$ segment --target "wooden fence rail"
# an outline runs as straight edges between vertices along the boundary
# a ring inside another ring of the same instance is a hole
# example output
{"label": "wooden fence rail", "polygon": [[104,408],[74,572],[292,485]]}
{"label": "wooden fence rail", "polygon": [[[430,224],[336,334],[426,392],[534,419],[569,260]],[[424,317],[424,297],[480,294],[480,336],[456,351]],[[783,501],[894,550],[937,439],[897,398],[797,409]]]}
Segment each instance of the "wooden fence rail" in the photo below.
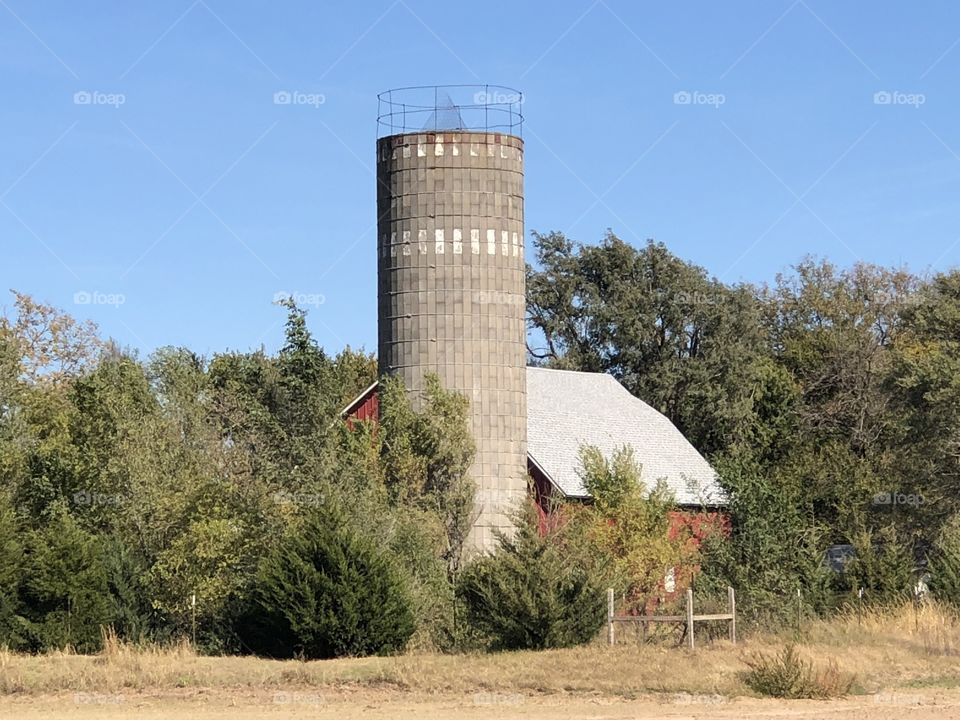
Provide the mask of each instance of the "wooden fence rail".
{"label": "wooden fence rail", "polygon": [[728,587],[728,613],[695,615],[694,610],[692,589],[688,588],[686,594],[686,610],[684,615],[615,615],[614,592],[612,588],[607,591],[607,627],[608,644],[615,645],[615,623],[639,623],[645,627],[647,623],[681,623],[685,624],[687,646],[691,649],[695,649],[695,639],[694,626],[696,622],[709,621],[729,621],[729,637],[732,643],[736,645],[736,601],[735,592],[732,587]]}

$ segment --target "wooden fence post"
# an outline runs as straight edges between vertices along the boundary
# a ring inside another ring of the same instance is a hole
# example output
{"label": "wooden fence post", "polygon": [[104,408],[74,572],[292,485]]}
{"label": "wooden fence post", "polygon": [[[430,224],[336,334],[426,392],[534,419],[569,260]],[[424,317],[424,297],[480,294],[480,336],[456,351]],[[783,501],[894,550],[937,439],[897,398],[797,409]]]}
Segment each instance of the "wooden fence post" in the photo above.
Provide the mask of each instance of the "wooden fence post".
{"label": "wooden fence post", "polygon": [[694,634],[693,605],[693,589],[688,587],[687,592],[686,617],[687,629],[687,642],[688,646],[692,651],[695,647]]}
{"label": "wooden fence post", "polygon": [[615,644],[614,625],[614,590],[610,587],[607,591],[607,611],[608,633],[608,642],[611,646]]}
{"label": "wooden fence post", "polygon": [[728,593],[729,611],[731,616],[730,625],[730,639],[732,644],[736,645],[736,604],[735,591],[732,586],[728,586]]}

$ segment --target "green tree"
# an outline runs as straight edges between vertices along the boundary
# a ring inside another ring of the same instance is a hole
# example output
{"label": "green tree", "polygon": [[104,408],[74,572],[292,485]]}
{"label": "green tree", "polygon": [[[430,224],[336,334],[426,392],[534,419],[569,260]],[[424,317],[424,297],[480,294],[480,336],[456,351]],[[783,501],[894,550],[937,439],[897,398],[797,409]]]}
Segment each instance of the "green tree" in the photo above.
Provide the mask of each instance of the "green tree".
{"label": "green tree", "polygon": [[426,375],[422,411],[416,412],[412,407],[407,393],[399,379],[385,378],[380,396],[381,418],[380,436],[383,479],[396,502],[430,510],[442,525],[445,541],[443,556],[452,579],[460,568],[465,544],[474,519],[475,485],[468,474],[475,452],[475,445],[468,426],[469,401],[463,395],[443,389],[437,375]]}
{"label": "green tree", "polygon": [[252,595],[252,608],[241,633],[247,645],[256,651],[279,657],[301,656],[308,659],[392,653],[402,651],[414,631],[414,620],[403,583],[387,555],[349,528],[335,512],[324,510],[309,513],[287,539],[263,560]]}
{"label": "green tree", "polygon": [[0,493],[0,646],[16,648],[23,644],[20,596],[21,585],[24,581],[24,569],[23,548],[20,539],[20,529],[14,512],[6,493]]}
{"label": "green tree", "polygon": [[631,392],[665,414],[702,453],[714,453],[740,437],[752,411],[748,381],[751,366],[762,353],[758,306],[750,288],[730,288],[708,277],[703,269],[674,257],[663,244],[651,242],[638,250],[610,233],[598,246],[577,246],[559,233],[534,236],[538,269],[527,269],[527,307],[529,324],[542,336],[544,346],[531,348],[533,357],[554,367],[613,374]]}
{"label": "green tree", "polygon": [[553,539],[539,535],[534,508],[528,507],[517,518],[516,534],[499,536],[497,553],[474,560],[465,567],[458,582],[458,593],[465,605],[467,622],[490,642],[492,648],[505,650],[560,648],[586,643],[596,635],[605,618],[604,595],[601,579],[574,556],[566,554]]}
{"label": "green tree", "polygon": [[593,501],[590,505],[575,509],[574,517],[564,535],[582,534],[586,543],[579,546],[587,551],[583,562],[608,572],[609,582],[629,598],[635,606],[642,608],[646,600],[661,591],[664,579],[670,570],[692,569],[697,564],[697,552],[684,535],[670,535],[670,512],[675,509],[675,499],[665,483],[659,482],[652,488],[647,487],[641,477],[641,469],[629,445],[619,449],[608,459],[597,447],[585,446],[580,449],[582,480]]}
{"label": "green tree", "polygon": [[69,514],[61,511],[40,529],[32,531],[27,538],[24,562],[25,571],[21,589],[21,601],[27,622],[28,647],[33,650],[72,647],[81,652],[96,651],[100,645],[100,628],[113,622],[108,582],[102,558],[102,546],[98,538],[83,530]]}

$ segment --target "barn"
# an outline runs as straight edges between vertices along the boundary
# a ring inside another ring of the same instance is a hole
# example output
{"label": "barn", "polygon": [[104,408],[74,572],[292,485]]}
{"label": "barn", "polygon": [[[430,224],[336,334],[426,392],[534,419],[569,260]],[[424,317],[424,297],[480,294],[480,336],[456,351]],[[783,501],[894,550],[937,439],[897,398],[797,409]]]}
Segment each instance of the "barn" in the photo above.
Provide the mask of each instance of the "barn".
{"label": "barn", "polygon": [[[527,367],[526,372],[527,402],[527,464],[533,491],[544,518],[558,499],[591,500],[579,474],[579,448],[584,445],[595,445],[608,457],[617,449],[626,445],[632,447],[645,485],[650,488],[659,480],[664,480],[672,491],[678,506],[674,524],[687,524],[694,518],[710,517],[727,505],[727,498],[718,481],[716,472],[667,417],[633,395],[609,374]],[[378,414],[378,383],[373,383],[343,410],[342,415],[348,422],[376,419]]]}

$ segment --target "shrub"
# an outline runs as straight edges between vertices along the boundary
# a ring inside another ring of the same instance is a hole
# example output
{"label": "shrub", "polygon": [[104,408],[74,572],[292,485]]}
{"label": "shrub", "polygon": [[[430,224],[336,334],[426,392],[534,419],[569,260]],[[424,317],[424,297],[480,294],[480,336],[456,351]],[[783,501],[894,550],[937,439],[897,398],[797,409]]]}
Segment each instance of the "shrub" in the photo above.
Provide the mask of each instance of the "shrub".
{"label": "shrub", "polygon": [[745,684],[760,695],[789,699],[821,699],[841,697],[848,694],[854,679],[851,675],[841,672],[832,659],[825,669],[815,670],[812,664],[803,660],[792,645],[788,645],[779,653],[773,656],[760,654],[753,658],[745,661],[750,669],[744,676]]}
{"label": "shrub", "polygon": [[950,605],[955,608],[960,607],[960,516],[954,516],[945,525],[928,558],[928,568],[930,576],[929,587],[935,597],[940,601]]}
{"label": "shrub", "polygon": [[601,584],[579,563],[567,556],[547,537],[539,536],[531,508],[518,519],[518,527],[514,536],[499,535],[497,553],[474,561],[465,568],[458,584],[458,593],[465,606],[468,623],[489,639],[494,649],[541,649],[573,646],[591,640],[602,625],[605,615]]}
{"label": "shrub", "polygon": [[261,564],[252,594],[252,603],[239,634],[249,648],[256,652],[278,657],[300,656],[311,659],[393,653],[403,649],[414,630],[414,621],[405,587],[387,556],[346,526],[338,515],[325,509],[312,512],[279,546],[267,555]]}
{"label": "shrub", "polygon": [[113,623],[108,581],[103,562],[101,541],[96,537],[82,530],[70,515],[63,512],[56,515],[42,528],[29,534],[26,542],[25,577],[21,592],[28,646],[31,651],[71,646],[80,652],[98,651],[101,641],[100,626]]}
{"label": "shrub", "polygon": [[0,646],[16,647],[20,645],[18,617],[21,609],[18,596],[23,574],[23,549],[19,540],[20,530],[6,493],[1,493],[0,498]]}

